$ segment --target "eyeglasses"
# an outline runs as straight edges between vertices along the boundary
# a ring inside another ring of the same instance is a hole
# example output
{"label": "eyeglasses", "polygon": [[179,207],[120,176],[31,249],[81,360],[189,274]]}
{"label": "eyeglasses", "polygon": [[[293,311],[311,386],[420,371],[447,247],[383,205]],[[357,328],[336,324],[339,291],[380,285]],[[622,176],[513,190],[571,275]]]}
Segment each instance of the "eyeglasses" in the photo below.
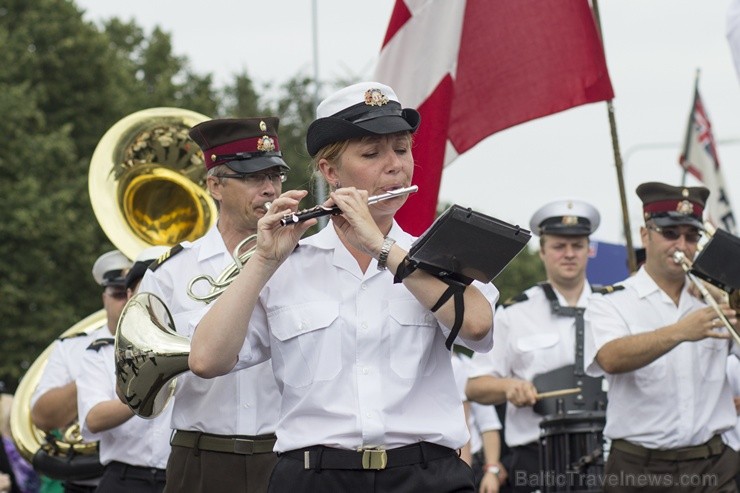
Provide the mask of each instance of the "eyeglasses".
{"label": "eyeglasses", "polygon": [[284,172],[278,172],[276,173],[242,173],[226,174],[216,175],[220,178],[229,178],[240,179],[252,185],[261,185],[268,181],[275,185],[283,183],[287,180],[287,174]]}
{"label": "eyeglasses", "polygon": [[677,241],[682,235],[688,243],[698,243],[702,237],[702,231],[690,231],[681,233],[677,228],[670,227],[668,228],[663,228],[656,226],[648,226],[648,229],[652,230],[662,235],[665,240],[672,241]]}

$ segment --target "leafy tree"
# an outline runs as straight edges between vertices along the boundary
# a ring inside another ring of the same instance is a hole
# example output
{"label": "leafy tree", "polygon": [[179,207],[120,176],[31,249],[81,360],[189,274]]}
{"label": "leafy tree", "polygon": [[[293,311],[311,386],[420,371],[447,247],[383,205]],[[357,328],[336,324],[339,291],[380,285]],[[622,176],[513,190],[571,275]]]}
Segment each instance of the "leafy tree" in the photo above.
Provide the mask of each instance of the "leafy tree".
{"label": "leafy tree", "polygon": [[493,282],[500,292],[499,302],[502,302],[522,292],[533,285],[546,279],[546,274],[538,252],[527,247],[515,258]]}
{"label": "leafy tree", "polygon": [[217,114],[219,93],[212,86],[211,76],[194,75],[187,67],[187,58],[173,55],[170,36],[157,28],[148,36],[137,25],[112,19],[101,28],[83,20],[80,11],[71,0],[6,0],[0,7],[0,62],[4,68],[0,73],[0,130],[7,139],[0,157],[0,170],[4,178],[0,183],[0,276],[4,281],[0,286],[0,324],[3,336],[0,340],[0,379],[11,392],[27,367],[62,331],[101,307],[100,290],[89,273],[96,256],[113,248],[102,231],[89,203],[87,176],[91,155],[103,133],[122,117],[134,111],[153,106],[179,106],[212,115]]}

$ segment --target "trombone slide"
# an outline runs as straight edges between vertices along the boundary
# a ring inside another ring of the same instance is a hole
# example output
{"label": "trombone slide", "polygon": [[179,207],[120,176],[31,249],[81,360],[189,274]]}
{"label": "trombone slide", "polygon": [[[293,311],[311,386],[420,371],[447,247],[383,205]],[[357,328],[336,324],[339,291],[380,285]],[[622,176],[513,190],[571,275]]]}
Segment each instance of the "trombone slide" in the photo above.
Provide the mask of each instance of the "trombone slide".
{"label": "trombone slide", "polygon": [[691,266],[684,253],[680,251],[676,251],[673,255],[673,260],[683,268],[688,278],[694,285],[698,289],[704,300],[715,312],[717,316],[733,338],[734,342],[740,346],[740,335],[737,330],[730,322],[725,315],[715,299],[703,283],[690,272]]}

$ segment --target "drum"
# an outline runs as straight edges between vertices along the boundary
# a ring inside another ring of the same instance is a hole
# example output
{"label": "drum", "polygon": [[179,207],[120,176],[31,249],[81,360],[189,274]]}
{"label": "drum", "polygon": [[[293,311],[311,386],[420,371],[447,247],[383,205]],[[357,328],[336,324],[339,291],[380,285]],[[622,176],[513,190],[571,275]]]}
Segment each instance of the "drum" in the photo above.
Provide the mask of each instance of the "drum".
{"label": "drum", "polygon": [[573,411],[545,416],[540,424],[540,468],[542,472],[542,493],[583,492],[598,492],[602,490],[604,470],[604,449],[603,430],[606,420],[604,411]]}

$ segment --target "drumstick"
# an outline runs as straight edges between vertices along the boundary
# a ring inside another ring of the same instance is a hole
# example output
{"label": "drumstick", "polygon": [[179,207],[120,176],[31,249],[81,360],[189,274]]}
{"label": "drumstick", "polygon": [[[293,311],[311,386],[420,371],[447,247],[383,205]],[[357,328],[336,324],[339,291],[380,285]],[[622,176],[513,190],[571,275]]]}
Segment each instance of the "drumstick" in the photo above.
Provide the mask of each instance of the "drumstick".
{"label": "drumstick", "polygon": [[536,394],[536,400],[539,400],[547,398],[556,397],[575,394],[580,393],[582,389],[579,386],[574,388],[564,389],[552,391],[545,392]]}

